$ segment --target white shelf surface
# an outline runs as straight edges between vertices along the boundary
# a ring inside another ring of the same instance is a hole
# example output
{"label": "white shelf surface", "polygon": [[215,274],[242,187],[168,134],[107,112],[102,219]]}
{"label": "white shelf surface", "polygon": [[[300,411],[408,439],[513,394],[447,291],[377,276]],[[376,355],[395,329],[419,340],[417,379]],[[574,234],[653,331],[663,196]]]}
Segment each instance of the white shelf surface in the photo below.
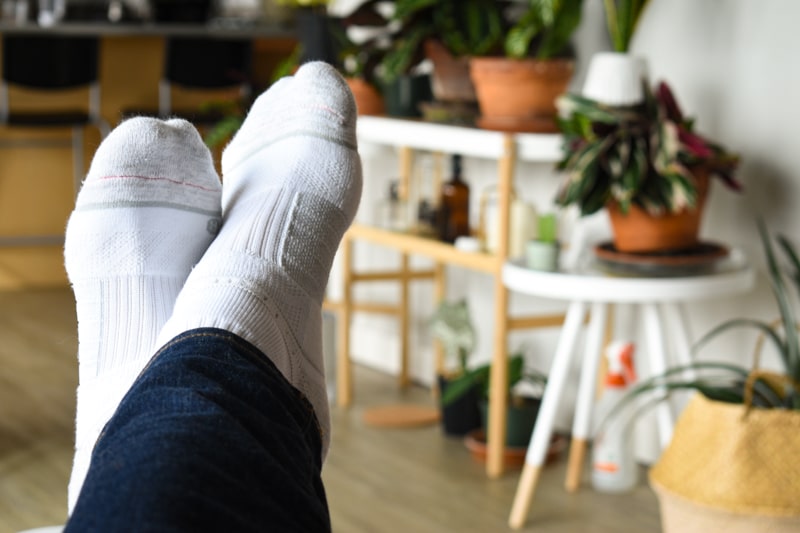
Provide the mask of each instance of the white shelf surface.
{"label": "white shelf surface", "polygon": [[466,156],[499,159],[504,155],[504,140],[507,135],[511,135],[516,145],[516,156],[518,160],[530,162],[555,162],[561,159],[561,150],[562,136],[557,134],[544,134],[522,133],[510,134],[469,127],[448,125],[425,122],[417,120],[370,116],[359,116],[357,124],[357,134],[359,142],[408,147],[412,149],[462,154]]}

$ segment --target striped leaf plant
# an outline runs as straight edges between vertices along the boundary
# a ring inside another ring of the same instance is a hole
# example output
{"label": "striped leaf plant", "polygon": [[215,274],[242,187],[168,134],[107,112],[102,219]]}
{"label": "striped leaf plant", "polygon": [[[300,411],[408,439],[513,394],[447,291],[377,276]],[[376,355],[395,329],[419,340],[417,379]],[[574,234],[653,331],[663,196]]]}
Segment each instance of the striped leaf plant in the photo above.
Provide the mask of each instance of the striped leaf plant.
{"label": "striped leaf plant", "polygon": [[695,132],[693,120],[683,115],[671,89],[664,81],[653,90],[644,86],[645,102],[634,106],[611,106],[574,94],[561,95],[557,103],[560,115],[558,123],[563,136],[562,159],[557,166],[566,176],[557,194],[556,203],[562,206],[577,205],[582,215],[590,215],[614,201],[626,214],[632,205],[637,205],[655,216],[694,207],[697,200],[695,174],[702,168],[734,190],[739,190],[740,186],[733,175],[738,163],[738,156]]}

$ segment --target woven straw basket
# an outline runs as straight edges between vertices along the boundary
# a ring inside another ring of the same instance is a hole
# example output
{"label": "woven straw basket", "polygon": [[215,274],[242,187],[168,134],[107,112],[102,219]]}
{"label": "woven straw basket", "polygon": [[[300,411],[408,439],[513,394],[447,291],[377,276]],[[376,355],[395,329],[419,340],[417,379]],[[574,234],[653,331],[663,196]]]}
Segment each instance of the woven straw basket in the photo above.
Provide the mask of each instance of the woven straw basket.
{"label": "woven straw basket", "polygon": [[650,482],[659,497],[664,533],[722,532],[727,533],[800,533],[800,412],[777,409],[748,409],[744,406],[712,401],[697,393],[692,399],[677,422],[672,441],[650,473]]}

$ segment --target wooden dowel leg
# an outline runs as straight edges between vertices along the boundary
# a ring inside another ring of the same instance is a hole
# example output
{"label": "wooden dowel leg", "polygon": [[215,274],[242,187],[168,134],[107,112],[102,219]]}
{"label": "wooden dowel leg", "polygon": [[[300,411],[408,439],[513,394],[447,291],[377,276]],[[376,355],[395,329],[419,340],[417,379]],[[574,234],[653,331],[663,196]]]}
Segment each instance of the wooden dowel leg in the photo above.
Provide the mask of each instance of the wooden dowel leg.
{"label": "wooden dowel leg", "polygon": [[515,496],[509,520],[509,526],[516,530],[521,528],[524,524],[527,518],[541,471],[541,467],[525,463]]}
{"label": "wooden dowel leg", "polygon": [[568,492],[575,492],[580,486],[587,446],[587,440],[583,439],[573,438],[571,444],[566,476],[565,487]]}

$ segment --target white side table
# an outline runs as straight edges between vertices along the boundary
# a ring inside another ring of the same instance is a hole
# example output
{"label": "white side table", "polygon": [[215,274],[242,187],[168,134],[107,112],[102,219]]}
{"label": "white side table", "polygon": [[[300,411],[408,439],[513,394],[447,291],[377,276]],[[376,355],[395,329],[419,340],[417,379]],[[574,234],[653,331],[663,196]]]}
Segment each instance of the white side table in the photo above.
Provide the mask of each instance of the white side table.
{"label": "white side table", "polygon": [[[530,270],[517,263],[506,263],[503,269],[503,282],[508,289],[525,294],[570,302],[550,371],[547,385],[508,522],[516,530],[523,525],[527,517],[552,433],[555,415],[564,390],[576,342],[587,310],[591,308],[591,318],[588,325],[575,413],[566,485],[567,490],[576,490],[579,484],[590,428],[592,406],[608,308],[609,304],[635,304],[644,327],[646,349],[652,374],[659,374],[667,368],[664,328],[669,322],[673,327],[677,364],[685,364],[691,362],[691,351],[681,303],[729,296],[749,290],[754,284],[754,271],[740,251],[732,250],[728,257],[714,266],[712,271],[681,277],[628,277],[613,276],[599,270],[587,268],[574,272],[546,272]],[[669,405],[663,401],[657,412],[660,441],[663,447],[670,441],[673,423]]]}

